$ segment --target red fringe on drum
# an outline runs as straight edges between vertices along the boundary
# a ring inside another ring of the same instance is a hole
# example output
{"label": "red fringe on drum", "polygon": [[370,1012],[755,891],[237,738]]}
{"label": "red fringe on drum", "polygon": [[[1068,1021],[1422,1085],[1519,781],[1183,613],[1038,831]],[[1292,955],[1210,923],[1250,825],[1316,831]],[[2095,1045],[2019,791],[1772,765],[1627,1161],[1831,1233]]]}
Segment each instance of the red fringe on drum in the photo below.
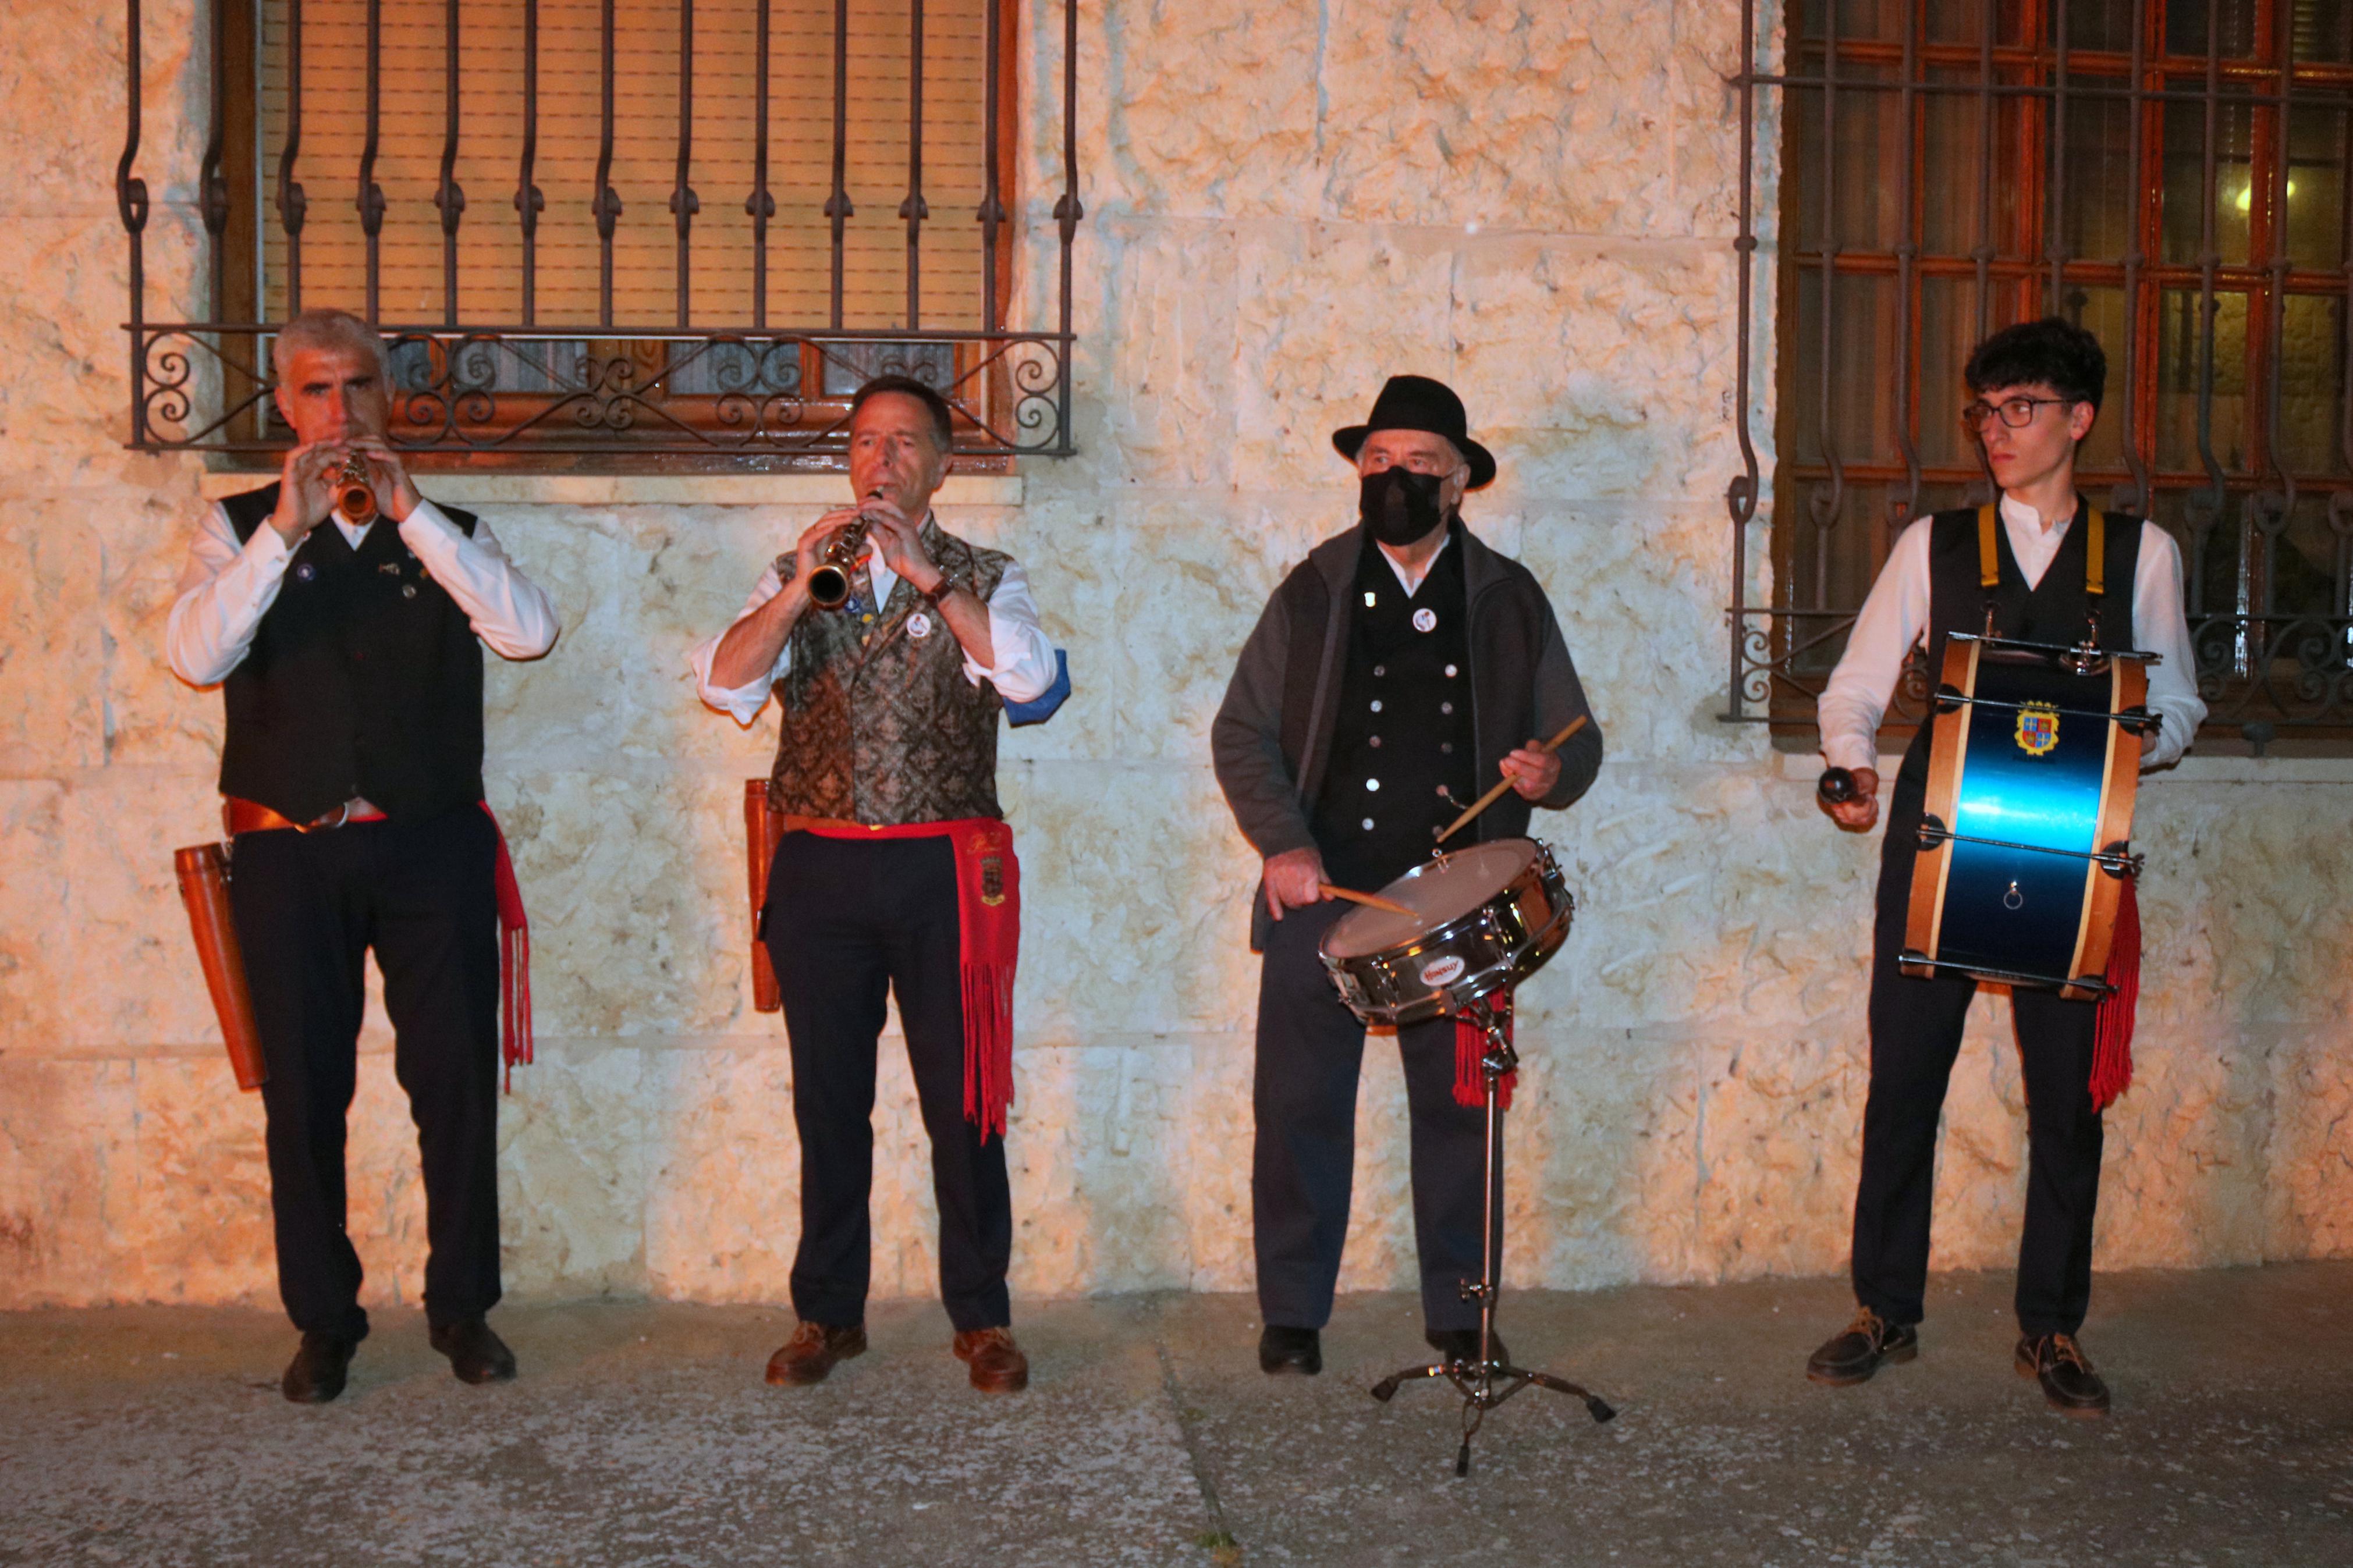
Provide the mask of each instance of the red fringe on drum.
{"label": "red fringe on drum", "polygon": [[2135,878],[2124,878],[2110,952],[2107,978],[2114,990],[2097,1005],[2094,1048],[2089,1086],[2094,1112],[2105,1111],[2130,1085],[2133,1068],[2131,1051],[2139,987],[2141,937]]}
{"label": "red fringe on drum", "polygon": [[[1485,1032],[1478,1026],[1458,1014],[1455,1032],[1456,1058],[1453,1094],[1457,1103],[1469,1109],[1484,1105],[1483,1075],[1481,1065],[1485,1050]],[[1507,1041],[1512,1038],[1513,1003],[1511,991],[1504,989],[1488,999]],[[1516,1078],[1516,1069],[1503,1075],[1498,1086],[1498,1110],[1509,1110]]]}

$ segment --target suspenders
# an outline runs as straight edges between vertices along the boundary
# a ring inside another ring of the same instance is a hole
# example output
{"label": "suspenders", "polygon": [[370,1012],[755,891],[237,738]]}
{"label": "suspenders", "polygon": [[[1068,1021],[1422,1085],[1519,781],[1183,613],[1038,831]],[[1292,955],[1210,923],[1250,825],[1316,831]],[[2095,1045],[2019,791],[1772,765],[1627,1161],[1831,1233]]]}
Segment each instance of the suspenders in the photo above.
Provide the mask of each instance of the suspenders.
{"label": "suspenders", "polygon": [[[2100,509],[2086,502],[2086,557],[2084,587],[2092,623],[2096,629],[2104,607],[2105,584],[2105,518]],[[1998,503],[1988,502],[1978,509],[1978,528],[1981,588],[1989,594],[1999,585]],[[1989,601],[1987,607],[1988,635],[1992,632],[1992,608]]]}

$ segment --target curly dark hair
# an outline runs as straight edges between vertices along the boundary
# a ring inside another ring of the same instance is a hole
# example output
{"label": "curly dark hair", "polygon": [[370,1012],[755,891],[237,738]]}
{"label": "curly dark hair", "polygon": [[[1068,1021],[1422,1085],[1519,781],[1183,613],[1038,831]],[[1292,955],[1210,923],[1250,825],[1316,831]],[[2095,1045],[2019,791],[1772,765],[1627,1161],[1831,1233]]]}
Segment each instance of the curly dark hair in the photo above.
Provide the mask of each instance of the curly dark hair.
{"label": "curly dark hair", "polygon": [[1994,333],[1973,350],[1964,370],[1965,380],[1971,393],[1981,395],[1989,388],[2043,384],[2069,401],[2091,404],[2096,413],[2102,400],[2106,374],[2106,358],[2100,344],[2091,332],[2059,317],[2015,324]]}
{"label": "curly dark hair", "polygon": [[891,374],[874,377],[861,385],[852,399],[850,412],[852,417],[873,396],[891,393],[912,397],[922,403],[930,413],[939,452],[945,454],[953,449],[954,435],[953,410],[944,397],[936,389],[918,379],[905,374]]}

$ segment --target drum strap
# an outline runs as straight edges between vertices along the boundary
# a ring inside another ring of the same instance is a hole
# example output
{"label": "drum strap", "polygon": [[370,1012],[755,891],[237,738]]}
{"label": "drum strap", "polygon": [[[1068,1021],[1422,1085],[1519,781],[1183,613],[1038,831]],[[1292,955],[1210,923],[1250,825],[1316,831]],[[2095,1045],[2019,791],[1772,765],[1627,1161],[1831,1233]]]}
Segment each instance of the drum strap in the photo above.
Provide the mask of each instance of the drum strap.
{"label": "drum strap", "polygon": [[[2085,594],[2096,599],[2105,596],[2105,521],[2104,513],[2096,507],[2087,507],[2086,537]],[[1978,519],[1981,588],[1990,591],[2000,584],[1997,504],[1989,502],[1978,509]]]}

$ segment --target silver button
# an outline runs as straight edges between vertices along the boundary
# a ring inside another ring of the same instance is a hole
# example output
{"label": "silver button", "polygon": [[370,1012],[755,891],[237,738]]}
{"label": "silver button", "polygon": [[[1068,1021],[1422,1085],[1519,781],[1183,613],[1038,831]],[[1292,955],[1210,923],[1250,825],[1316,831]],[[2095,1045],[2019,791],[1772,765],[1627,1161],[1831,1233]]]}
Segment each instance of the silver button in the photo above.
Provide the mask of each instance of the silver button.
{"label": "silver button", "polygon": [[416,599],[417,591],[414,584],[407,584],[403,585],[401,593],[404,599]]}
{"label": "silver button", "polygon": [[1364,818],[1361,824],[1362,828],[1366,831],[1372,831],[1375,827],[1375,821],[1371,818]]}
{"label": "silver button", "polygon": [[1379,781],[1376,778],[1368,778],[1366,783],[1366,788],[1369,791],[1377,792],[1380,786]]}
{"label": "silver button", "polygon": [[1451,742],[1441,742],[1441,753],[1450,755],[1453,752],[1453,748]]}
{"label": "silver button", "polygon": [[1377,749],[1382,744],[1381,738],[1377,735],[1369,737],[1368,743],[1371,747]]}
{"label": "silver button", "polygon": [[1382,710],[1382,702],[1378,700],[1375,700],[1370,702],[1370,710],[1377,713]]}
{"label": "silver button", "polygon": [[1457,667],[1451,663],[1444,667],[1444,674],[1449,679],[1457,677]]}
{"label": "silver button", "polygon": [[1374,677],[1378,678],[1385,677],[1386,673],[1385,666],[1377,664],[1373,668],[1372,673]]}
{"label": "silver button", "polygon": [[1450,715],[1453,712],[1453,705],[1450,702],[1442,702],[1440,706],[1441,714]]}

